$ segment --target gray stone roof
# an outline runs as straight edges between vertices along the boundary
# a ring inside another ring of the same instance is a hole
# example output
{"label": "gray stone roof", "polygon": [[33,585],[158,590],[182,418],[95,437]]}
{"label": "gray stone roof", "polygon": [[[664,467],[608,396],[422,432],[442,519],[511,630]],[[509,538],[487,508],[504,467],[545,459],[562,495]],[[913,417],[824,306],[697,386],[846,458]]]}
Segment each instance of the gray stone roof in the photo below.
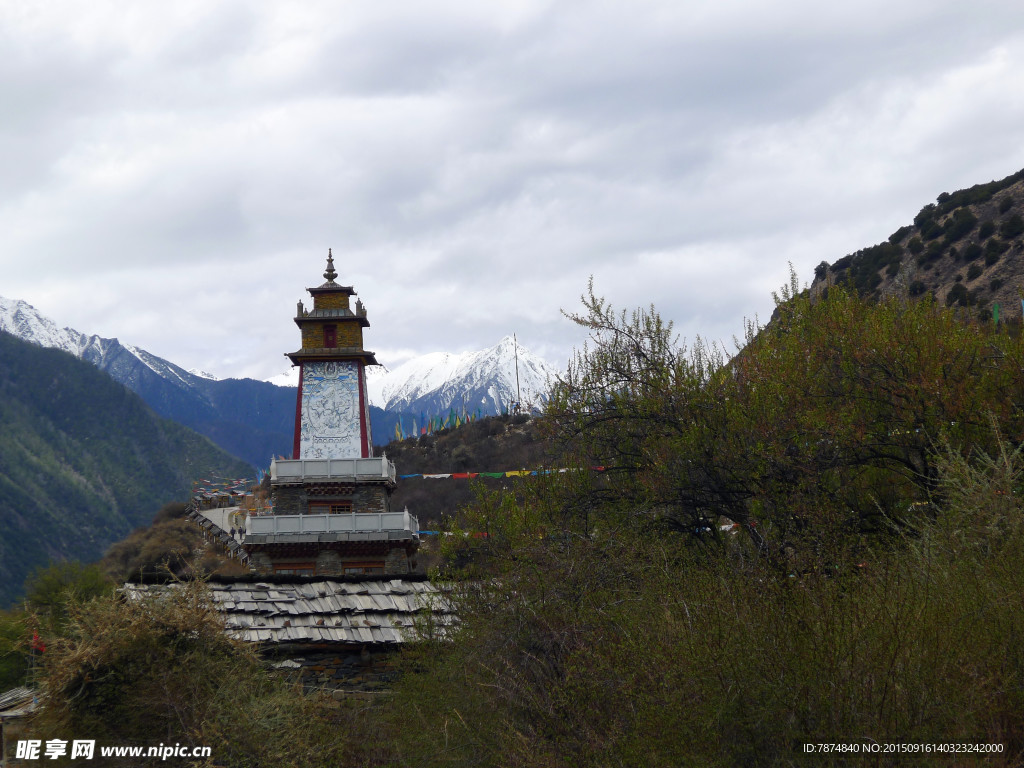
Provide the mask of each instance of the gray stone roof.
{"label": "gray stone roof", "polygon": [[0,694],[0,721],[12,718],[19,718],[32,713],[38,706],[38,691],[25,687],[16,687]]}
{"label": "gray stone roof", "polygon": [[[241,582],[208,584],[215,606],[224,616],[228,630],[244,641],[273,645],[291,643],[334,643],[393,645],[417,639],[416,622],[429,622],[435,631],[441,631],[454,622],[450,604],[438,587],[426,581],[391,580],[339,581],[325,579],[316,581],[283,583]],[[162,592],[176,585],[145,585],[128,583],[123,586],[122,592],[129,599],[141,599]]]}

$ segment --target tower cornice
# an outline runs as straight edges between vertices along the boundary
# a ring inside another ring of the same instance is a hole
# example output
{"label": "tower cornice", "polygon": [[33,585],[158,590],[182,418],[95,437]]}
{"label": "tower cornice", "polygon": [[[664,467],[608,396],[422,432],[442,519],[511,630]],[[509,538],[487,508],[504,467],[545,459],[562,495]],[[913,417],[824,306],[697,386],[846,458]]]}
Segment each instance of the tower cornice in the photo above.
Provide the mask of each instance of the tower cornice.
{"label": "tower cornice", "polygon": [[316,361],[327,361],[360,360],[366,365],[379,365],[373,352],[355,347],[333,347],[329,348],[304,348],[292,353],[284,353],[295,366],[303,362]]}

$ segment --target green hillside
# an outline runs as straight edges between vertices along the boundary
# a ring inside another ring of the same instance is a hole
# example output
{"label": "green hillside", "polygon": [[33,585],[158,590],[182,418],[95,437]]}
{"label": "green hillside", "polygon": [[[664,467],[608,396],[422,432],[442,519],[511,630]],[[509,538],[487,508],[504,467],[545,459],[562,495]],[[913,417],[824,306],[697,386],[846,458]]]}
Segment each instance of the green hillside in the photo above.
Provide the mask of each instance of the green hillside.
{"label": "green hillside", "polygon": [[187,496],[193,479],[211,472],[242,477],[249,471],[246,465],[224,453],[203,436],[156,416],[142,400],[102,372],[62,351],[40,348],[0,332],[0,527],[0,605],[18,598],[26,574],[51,559],[75,558],[85,561],[97,560],[111,543],[124,537],[132,528],[147,523],[166,501]]}

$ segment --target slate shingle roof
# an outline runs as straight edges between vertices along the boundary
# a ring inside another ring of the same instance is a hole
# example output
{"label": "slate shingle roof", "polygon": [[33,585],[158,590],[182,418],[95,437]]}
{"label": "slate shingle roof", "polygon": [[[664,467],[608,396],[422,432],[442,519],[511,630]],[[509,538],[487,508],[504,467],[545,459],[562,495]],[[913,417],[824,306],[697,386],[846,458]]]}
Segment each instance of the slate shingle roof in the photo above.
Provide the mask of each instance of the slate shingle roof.
{"label": "slate shingle roof", "polygon": [[[215,606],[224,616],[228,630],[241,640],[266,644],[301,643],[344,643],[392,645],[415,639],[414,623],[429,617],[436,628],[442,629],[454,621],[450,605],[436,586],[426,581],[407,581],[401,579],[351,582],[326,579],[318,581],[282,583],[241,582],[208,584]],[[145,585],[128,583],[121,589],[128,599],[143,599],[175,585]]]}
{"label": "slate shingle roof", "polygon": [[0,694],[0,720],[15,719],[32,713],[38,706],[38,691],[25,687],[17,687]]}

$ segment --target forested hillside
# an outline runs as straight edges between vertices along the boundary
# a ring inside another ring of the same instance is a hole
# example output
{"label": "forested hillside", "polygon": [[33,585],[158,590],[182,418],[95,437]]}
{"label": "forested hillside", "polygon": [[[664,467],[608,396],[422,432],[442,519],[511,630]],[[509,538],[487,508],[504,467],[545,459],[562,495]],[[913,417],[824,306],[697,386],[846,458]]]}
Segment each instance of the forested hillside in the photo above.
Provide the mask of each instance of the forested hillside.
{"label": "forested hillside", "polygon": [[0,517],[4,533],[0,540],[0,604],[16,598],[29,571],[51,559],[73,558],[88,562],[98,559],[109,545],[152,518],[155,512],[169,500],[188,497],[193,479],[212,473],[242,478],[250,471],[246,464],[227,455],[202,436],[156,416],[140,398],[92,366],[58,350],[40,348],[0,332]]}
{"label": "forested hillside", "polygon": [[490,473],[550,467],[553,460],[548,443],[540,434],[537,421],[524,415],[512,416],[505,415],[484,418],[438,433],[394,441],[378,451],[386,454],[394,463],[400,479],[391,501],[394,509],[407,508],[419,518],[421,528],[434,529],[444,524],[460,508],[474,499],[477,486],[493,489],[513,487],[520,482],[518,478],[432,479],[419,477],[400,478],[405,475],[462,473]]}

